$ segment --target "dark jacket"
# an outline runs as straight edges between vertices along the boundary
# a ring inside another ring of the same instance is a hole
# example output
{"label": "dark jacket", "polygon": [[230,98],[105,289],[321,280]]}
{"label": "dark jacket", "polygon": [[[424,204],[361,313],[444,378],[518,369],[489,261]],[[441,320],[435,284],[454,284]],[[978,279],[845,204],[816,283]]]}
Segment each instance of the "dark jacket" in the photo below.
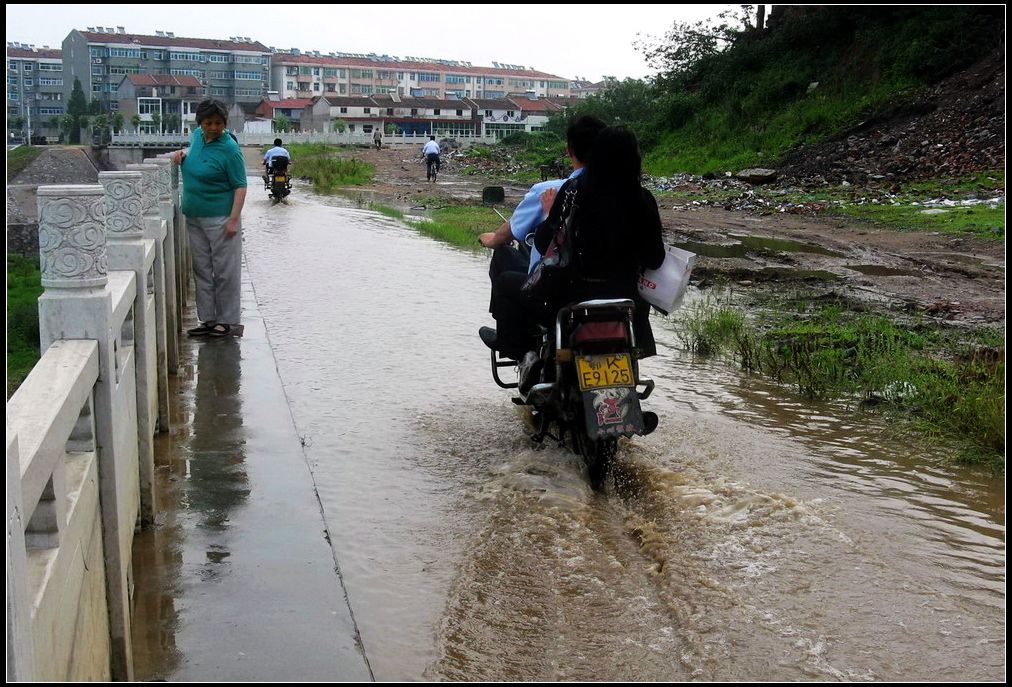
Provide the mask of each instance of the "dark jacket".
{"label": "dark jacket", "polygon": [[595,298],[630,298],[637,304],[634,322],[637,343],[644,357],[656,354],[656,349],[649,321],[649,305],[639,297],[637,285],[641,269],[659,267],[666,256],[657,204],[651,193],[641,188],[639,197],[625,202],[625,206],[619,207],[620,199],[608,197],[582,197],[579,184],[581,176],[567,181],[560,190],[547,219],[537,227],[535,237],[535,246],[543,255],[563,220],[562,212],[567,191],[575,188],[573,234],[572,238],[578,277],[563,286],[549,298],[548,309],[552,314],[568,303]]}

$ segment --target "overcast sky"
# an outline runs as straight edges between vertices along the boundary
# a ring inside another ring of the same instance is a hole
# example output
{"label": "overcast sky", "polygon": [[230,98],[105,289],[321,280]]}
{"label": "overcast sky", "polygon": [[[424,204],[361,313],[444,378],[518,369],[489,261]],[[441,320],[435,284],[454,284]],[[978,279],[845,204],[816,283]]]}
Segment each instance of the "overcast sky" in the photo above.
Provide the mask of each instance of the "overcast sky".
{"label": "overcast sky", "polygon": [[127,32],[154,36],[155,30],[172,31],[177,37],[224,38],[243,35],[275,48],[344,52],[358,52],[471,61],[475,66],[492,66],[492,61],[526,66],[567,78],[583,77],[596,82],[604,76],[641,78],[651,73],[642,55],[631,46],[637,35],[662,37],[675,21],[693,21],[715,15],[728,5],[522,5],[502,3],[459,5],[340,5],[316,6],[279,3],[275,10],[269,5],[238,5],[218,4],[172,5],[146,3],[134,5],[6,5],[6,41],[59,48],[71,29],[85,30],[88,26],[124,27]]}

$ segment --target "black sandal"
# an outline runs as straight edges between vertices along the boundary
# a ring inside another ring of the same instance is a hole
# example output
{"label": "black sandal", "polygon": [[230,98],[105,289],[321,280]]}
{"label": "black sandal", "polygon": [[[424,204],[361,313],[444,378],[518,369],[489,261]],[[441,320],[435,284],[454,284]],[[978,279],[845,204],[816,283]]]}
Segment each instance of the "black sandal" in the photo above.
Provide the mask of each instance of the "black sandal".
{"label": "black sandal", "polygon": [[207,334],[210,336],[219,337],[228,336],[232,330],[229,324],[217,323],[210,328]]}
{"label": "black sandal", "polygon": [[212,322],[205,322],[196,327],[187,330],[187,334],[192,337],[203,336],[209,335],[216,324]]}

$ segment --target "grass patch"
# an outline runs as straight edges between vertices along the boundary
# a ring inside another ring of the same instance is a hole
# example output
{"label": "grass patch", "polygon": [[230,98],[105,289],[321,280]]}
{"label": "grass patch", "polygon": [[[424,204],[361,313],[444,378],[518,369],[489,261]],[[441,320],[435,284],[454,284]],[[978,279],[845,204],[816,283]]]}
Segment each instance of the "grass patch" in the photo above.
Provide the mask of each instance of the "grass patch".
{"label": "grass patch", "polygon": [[423,233],[458,246],[473,248],[478,248],[477,236],[482,233],[495,230],[502,222],[492,209],[484,206],[458,206],[439,209],[432,212],[432,221],[409,221],[408,224]]}
{"label": "grass patch", "polygon": [[389,217],[396,219],[403,219],[406,214],[396,208],[378,203],[369,203],[369,209]]}
{"label": "grass patch", "polygon": [[43,149],[36,146],[28,146],[22,145],[13,150],[9,150],[7,154],[7,181],[8,183],[43,153]]}
{"label": "grass patch", "polygon": [[293,144],[287,147],[292,155],[293,171],[298,177],[310,179],[316,192],[329,193],[341,187],[369,184],[373,179],[375,170],[373,166],[354,158],[344,158],[340,156],[342,152],[347,152],[348,147],[317,143]]}
{"label": "grass patch", "polygon": [[38,261],[17,255],[7,255],[7,398],[17,389],[40,358],[39,322],[37,298],[42,294],[41,277]]}
{"label": "grass patch", "polygon": [[852,311],[838,304],[812,306],[810,299],[800,298],[763,309],[759,317],[749,318],[741,309],[725,302],[711,300],[682,312],[678,318],[679,336],[690,350],[701,355],[729,357],[747,370],[793,386],[808,399],[859,398],[862,406],[903,418],[927,434],[952,438],[961,446],[959,460],[982,463],[1004,472],[1005,431],[1004,426],[1005,398],[1004,337],[999,333],[984,329],[970,333],[919,322],[901,323],[881,316]]}
{"label": "grass patch", "polygon": [[865,221],[889,225],[894,228],[907,231],[938,231],[948,233],[968,233],[987,238],[1000,239],[1004,237],[1005,208],[1003,204],[996,207],[981,205],[947,208],[926,208],[922,206],[866,204],[868,205],[844,205],[831,210],[832,214],[843,215]]}

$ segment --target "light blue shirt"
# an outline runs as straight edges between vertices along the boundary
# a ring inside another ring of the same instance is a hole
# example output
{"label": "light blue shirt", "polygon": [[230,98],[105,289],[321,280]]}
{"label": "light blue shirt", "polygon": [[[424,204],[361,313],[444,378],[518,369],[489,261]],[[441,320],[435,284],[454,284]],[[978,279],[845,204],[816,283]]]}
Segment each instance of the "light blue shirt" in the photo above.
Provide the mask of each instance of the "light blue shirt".
{"label": "light blue shirt", "polygon": [[[583,172],[583,167],[573,171],[567,180],[559,179],[536,183],[532,186],[510,217],[510,228],[515,239],[523,243],[528,235],[543,221],[544,215],[540,200],[542,194],[550,188],[558,190],[569,179],[573,179]],[[537,249],[531,246],[531,260],[529,266],[529,272],[537,264],[541,257]]]}
{"label": "light blue shirt", "polygon": [[269,163],[275,156],[282,155],[288,158],[290,163],[292,161],[290,153],[284,147],[276,146],[266,152],[264,158],[264,163]]}
{"label": "light blue shirt", "polygon": [[439,145],[436,141],[430,140],[423,146],[422,155],[435,153],[436,154],[440,154],[441,150]]}

